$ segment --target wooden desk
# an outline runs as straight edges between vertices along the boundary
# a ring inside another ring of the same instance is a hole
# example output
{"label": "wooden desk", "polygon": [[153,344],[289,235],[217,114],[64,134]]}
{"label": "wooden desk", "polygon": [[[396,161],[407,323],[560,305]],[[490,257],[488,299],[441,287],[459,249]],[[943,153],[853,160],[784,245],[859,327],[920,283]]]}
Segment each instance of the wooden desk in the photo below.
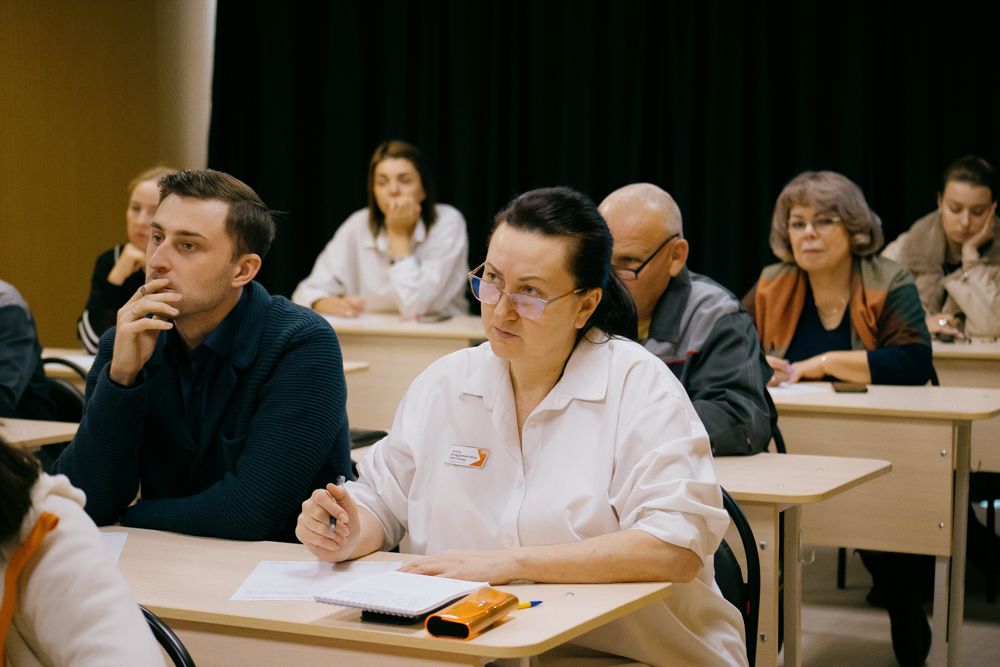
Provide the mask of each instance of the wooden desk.
{"label": "wooden desk", "polygon": [[45,445],[67,442],[72,440],[78,428],[78,424],[73,422],[65,422],[8,418],[0,418],[0,438],[9,445],[29,451],[35,451]]}
{"label": "wooden desk", "polygon": [[[42,358],[60,358],[74,363],[82,369],[85,374],[89,373],[95,359],[95,355],[88,354],[83,348],[44,348],[42,352]],[[61,378],[69,381],[81,391],[85,393],[85,380],[69,367],[56,364],[45,365],[45,372],[48,377]]]}
{"label": "wooden desk", "polygon": [[[778,573],[779,515],[785,511],[784,598],[784,662],[786,666],[800,664],[801,608],[801,579],[799,549],[799,506],[822,502],[869,481],[889,473],[892,467],[889,461],[843,457],[761,453],[754,456],[716,458],[714,464],[721,484],[739,503],[747,517],[757,539],[761,571],[761,591],[759,633],[756,664],[763,666],[778,665]],[[367,455],[371,447],[352,449],[352,458],[359,462]]]}
{"label": "wooden desk", "polygon": [[[86,353],[83,349],[63,348],[43,348],[43,358],[58,357],[75,363],[88,373],[96,357]],[[77,382],[80,378],[72,369],[61,365],[51,364],[45,368],[46,376],[51,377],[58,377],[68,379]],[[345,375],[368,370],[370,363],[361,361],[353,361],[345,359],[343,363]],[[80,383],[80,390],[84,389],[83,383]]]}
{"label": "wooden desk", "polygon": [[801,531],[805,543],[932,555],[936,557],[933,627],[930,665],[957,665],[963,613],[971,422],[1000,415],[1000,390],[941,387],[870,386],[865,394],[836,394],[827,383],[813,383],[814,393],[798,393],[795,389],[771,391],[780,416],[780,426],[789,452],[854,457],[877,457],[891,461],[893,472],[847,495],[802,510]]}
{"label": "wooden desk", "polygon": [[343,368],[345,376],[354,374],[360,372],[369,370],[370,366],[368,362],[345,360],[343,362]]}
{"label": "wooden desk", "polygon": [[[948,343],[934,342],[933,347],[933,361],[942,386],[978,387],[1000,389],[1000,341],[994,342]],[[970,464],[972,472],[984,471],[1000,472],[1000,417],[978,422],[972,425],[972,444]]]}
{"label": "wooden desk", "polygon": [[422,323],[412,320],[402,320],[399,315],[379,314],[367,314],[355,319],[326,317],[336,331],[345,358],[366,359],[370,365],[369,372],[353,381],[348,389],[348,416],[352,425],[359,428],[389,430],[398,404],[413,379],[429,365],[448,353],[480,343],[486,339],[480,318],[472,316],[461,316],[437,323]]}
{"label": "wooden desk", "polygon": [[[360,610],[312,602],[290,601],[233,601],[229,599],[261,560],[316,560],[302,545],[271,542],[240,542],[187,536],[148,530],[107,526],[105,532],[127,531],[129,535],[118,564],[138,601],[162,617],[179,634],[200,666],[225,665],[339,665],[366,666],[452,664],[482,665],[483,659],[516,658],[526,667],[529,656],[539,654],[668,595],[671,585],[660,583],[598,585],[562,584],[503,586],[523,599],[542,599],[544,604],[524,614],[515,613],[471,642],[432,638],[419,626],[391,626],[360,622]],[[374,554],[368,558],[383,560],[405,560],[400,554]]]}
{"label": "wooden desk", "polygon": [[763,453],[752,456],[715,458],[714,464],[721,484],[740,505],[752,527],[757,543],[761,569],[761,593],[756,664],[762,666],[778,665],[778,603],[779,515],[784,511],[784,666],[801,665],[801,581],[799,532],[800,506],[825,501],[846,491],[890,472],[892,466],[888,461],[840,457]]}

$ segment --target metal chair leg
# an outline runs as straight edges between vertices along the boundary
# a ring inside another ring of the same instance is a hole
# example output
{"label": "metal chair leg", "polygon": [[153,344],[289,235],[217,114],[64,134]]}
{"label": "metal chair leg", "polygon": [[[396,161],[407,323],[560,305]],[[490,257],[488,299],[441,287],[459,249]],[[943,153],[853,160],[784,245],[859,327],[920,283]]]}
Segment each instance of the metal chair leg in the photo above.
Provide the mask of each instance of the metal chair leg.
{"label": "metal chair leg", "polygon": [[996,537],[996,512],[995,507],[997,500],[996,498],[990,498],[987,502],[986,518],[987,536],[986,561],[987,565],[986,570],[986,601],[992,603],[996,601],[996,563],[997,559],[1000,555],[996,553],[995,547]]}
{"label": "metal chair leg", "polygon": [[837,564],[836,585],[838,590],[843,590],[846,586],[846,548],[842,547],[838,549],[837,560]]}

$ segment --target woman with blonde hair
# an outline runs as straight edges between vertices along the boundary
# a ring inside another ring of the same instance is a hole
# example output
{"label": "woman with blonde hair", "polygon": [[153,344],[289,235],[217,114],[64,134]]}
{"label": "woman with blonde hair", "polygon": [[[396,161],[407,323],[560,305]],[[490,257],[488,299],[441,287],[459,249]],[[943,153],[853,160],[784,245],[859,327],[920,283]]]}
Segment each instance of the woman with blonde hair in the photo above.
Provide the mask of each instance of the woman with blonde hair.
{"label": "woman with blonde hair", "polygon": [[105,331],[115,324],[118,310],[145,282],[145,256],[152,218],[159,204],[158,180],[162,177],[177,170],[162,166],[156,166],[139,174],[128,185],[128,205],[126,211],[126,221],[127,241],[104,252],[97,258],[91,280],[91,288],[85,308],[77,322],[77,335],[86,350],[92,354],[96,353],[100,337]]}

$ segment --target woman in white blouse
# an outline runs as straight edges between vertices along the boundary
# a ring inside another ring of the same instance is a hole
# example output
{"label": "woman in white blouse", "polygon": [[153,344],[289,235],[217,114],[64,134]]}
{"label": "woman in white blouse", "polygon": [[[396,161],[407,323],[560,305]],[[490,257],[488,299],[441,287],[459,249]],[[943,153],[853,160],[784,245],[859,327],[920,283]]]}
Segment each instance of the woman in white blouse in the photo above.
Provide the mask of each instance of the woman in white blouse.
{"label": "woman in white blouse", "polygon": [[409,318],[431,313],[455,315],[467,313],[465,290],[468,242],[465,220],[458,210],[449,205],[436,203],[433,185],[417,148],[405,142],[396,140],[382,143],[375,150],[370,161],[368,175],[368,206],[352,214],[339,228],[317,259],[311,274],[298,285],[292,296],[293,301],[322,313],[343,317],[355,317],[364,312],[394,312]]}
{"label": "woman in white blouse", "polygon": [[[551,188],[520,195],[498,214],[485,263],[470,274],[472,292],[480,302],[488,343],[448,355],[433,364],[414,381],[398,409],[390,435],[375,445],[361,466],[359,481],[315,491],[304,504],[295,535],[321,560],[340,561],[401,544],[401,551],[423,555],[403,567],[412,572],[483,581],[589,582],[676,581],[672,596],[583,636],[560,652],[597,651],[614,664],[624,659],[656,665],[746,664],[742,617],[721,595],[714,581],[713,555],[728,525],[705,431],[680,383],[660,361],[635,342],[636,316],[630,297],[610,271],[612,238],[591,200],[567,188]],[[338,520],[333,532],[327,527],[330,515]]]}

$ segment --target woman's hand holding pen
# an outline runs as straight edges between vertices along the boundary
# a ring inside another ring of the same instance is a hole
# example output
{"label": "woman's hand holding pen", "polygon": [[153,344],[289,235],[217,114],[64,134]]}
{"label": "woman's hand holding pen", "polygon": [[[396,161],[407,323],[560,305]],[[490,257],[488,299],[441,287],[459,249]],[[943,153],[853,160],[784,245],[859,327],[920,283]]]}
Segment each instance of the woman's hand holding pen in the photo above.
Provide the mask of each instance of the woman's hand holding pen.
{"label": "woman's hand holding pen", "polygon": [[769,381],[767,386],[778,386],[781,382],[790,381],[792,374],[792,365],[786,359],[774,356],[767,355],[766,360],[773,372],[773,375]]}
{"label": "woman's hand holding pen", "polygon": [[323,561],[337,562],[351,558],[362,532],[351,528],[360,527],[359,513],[357,506],[344,487],[331,483],[323,489],[316,489],[304,503],[296,525],[295,535],[313,554]]}
{"label": "woman's hand holding pen", "polygon": [[365,308],[365,302],[364,297],[356,295],[354,296],[333,296],[320,298],[312,304],[312,308],[320,313],[341,317],[356,317],[362,314]]}

